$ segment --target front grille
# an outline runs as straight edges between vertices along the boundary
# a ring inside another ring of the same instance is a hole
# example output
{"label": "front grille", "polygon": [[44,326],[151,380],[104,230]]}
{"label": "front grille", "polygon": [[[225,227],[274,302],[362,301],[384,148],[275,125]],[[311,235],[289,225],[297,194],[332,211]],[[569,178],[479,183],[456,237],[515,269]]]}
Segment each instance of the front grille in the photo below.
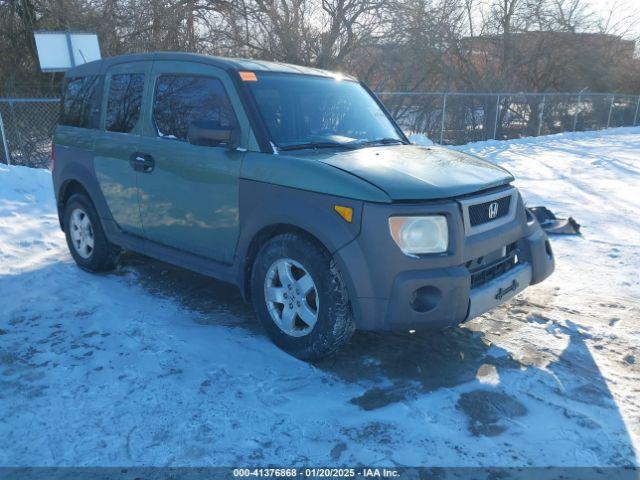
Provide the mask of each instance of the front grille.
{"label": "front grille", "polygon": [[[467,267],[470,271],[471,275],[471,289],[479,287],[504,274],[513,268],[517,264],[518,260],[517,254],[518,250],[515,243],[506,246],[505,256],[493,262],[486,266],[482,265],[483,257],[467,263]],[[476,265],[481,264],[481,266]]]}
{"label": "front grille", "polygon": [[[509,213],[512,195],[507,195],[507,196],[494,200],[468,206],[469,222],[470,226],[473,227],[487,223],[506,216]],[[492,208],[494,215],[489,215]],[[497,207],[493,205],[495,203]]]}

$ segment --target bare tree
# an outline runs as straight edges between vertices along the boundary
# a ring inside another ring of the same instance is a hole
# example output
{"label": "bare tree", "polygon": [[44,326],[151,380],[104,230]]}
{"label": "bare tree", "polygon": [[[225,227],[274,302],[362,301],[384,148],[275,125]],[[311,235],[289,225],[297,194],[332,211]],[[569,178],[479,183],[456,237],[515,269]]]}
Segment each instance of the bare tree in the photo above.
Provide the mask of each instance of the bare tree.
{"label": "bare tree", "polygon": [[[640,86],[638,61],[628,52],[634,45],[620,40],[619,35],[630,37],[638,17],[633,15],[633,0],[619,0],[620,6],[604,19],[588,11],[584,0],[162,0],[0,0],[0,53],[3,59],[0,82],[25,83],[35,80],[59,82],[60,76],[43,75],[39,72],[33,36],[33,30],[85,30],[98,32],[104,56],[155,50],[183,50],[230,56],[250,57],[341,70],[358,75],[378,89],[421,90],[511,91],[578,90],[587,87],[591,90],[637,90]],[[619,15],[622,7],[629,16]]]}

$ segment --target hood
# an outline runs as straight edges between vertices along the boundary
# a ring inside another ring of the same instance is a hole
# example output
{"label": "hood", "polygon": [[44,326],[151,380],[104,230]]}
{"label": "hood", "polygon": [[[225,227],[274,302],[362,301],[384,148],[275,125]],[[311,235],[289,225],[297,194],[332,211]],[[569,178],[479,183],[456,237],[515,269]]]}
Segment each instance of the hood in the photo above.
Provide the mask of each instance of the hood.
{"label": "hood", "polygon": [[510,183],[514,178],[508,171],[496,165],[465,153],[440,147],[428,147],[413,145],[395,145],[348,150],[318,150],[312,153],[301,153],[300,156],[310,156],[319,161],[350,173],[376,186],[386,192],[392,200],[425,200],[447,198],[467,194]]}

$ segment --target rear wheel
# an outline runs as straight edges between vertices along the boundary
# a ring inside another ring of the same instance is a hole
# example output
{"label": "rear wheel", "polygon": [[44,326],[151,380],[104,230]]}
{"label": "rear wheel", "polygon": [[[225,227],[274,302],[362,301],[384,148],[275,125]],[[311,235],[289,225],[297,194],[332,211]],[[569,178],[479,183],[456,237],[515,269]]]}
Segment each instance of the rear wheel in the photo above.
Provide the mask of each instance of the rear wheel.
{"label": "rear wheel", "polygon": [[252,268],[251,289],[253,305],[257,315],[271,339],[282,349],[299,358],[309,360],[317,359],[335,352],[350,339],[355,329],[349,298],[341,276],[332,258],[312,240],[300,234],[284,234],[272,238],[260,251]]}
{"label": "rear wheel", "polygon": [[109,243],[103,230],[96,211],[91,201],[86,195],[79,193],[71,196],[66,202],[63,217],[63,222],[67,243],[71,254],[77,264],[84,269],[94,272],[100,272],[114,269],[119,249],[113,245]]}

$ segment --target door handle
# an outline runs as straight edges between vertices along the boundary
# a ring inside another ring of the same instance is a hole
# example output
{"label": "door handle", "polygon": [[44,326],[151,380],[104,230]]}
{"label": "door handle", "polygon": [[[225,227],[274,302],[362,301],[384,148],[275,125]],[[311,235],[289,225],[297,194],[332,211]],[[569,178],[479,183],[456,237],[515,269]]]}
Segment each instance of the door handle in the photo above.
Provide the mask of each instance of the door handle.
{"label": "door handle", "polygon": [[152,172],[155,166],[155,162],[152,156],[148,154],[140,152],[134,152],[130,157],[129,162],[131,166],[134,170],[139,172],[148,173]]}

